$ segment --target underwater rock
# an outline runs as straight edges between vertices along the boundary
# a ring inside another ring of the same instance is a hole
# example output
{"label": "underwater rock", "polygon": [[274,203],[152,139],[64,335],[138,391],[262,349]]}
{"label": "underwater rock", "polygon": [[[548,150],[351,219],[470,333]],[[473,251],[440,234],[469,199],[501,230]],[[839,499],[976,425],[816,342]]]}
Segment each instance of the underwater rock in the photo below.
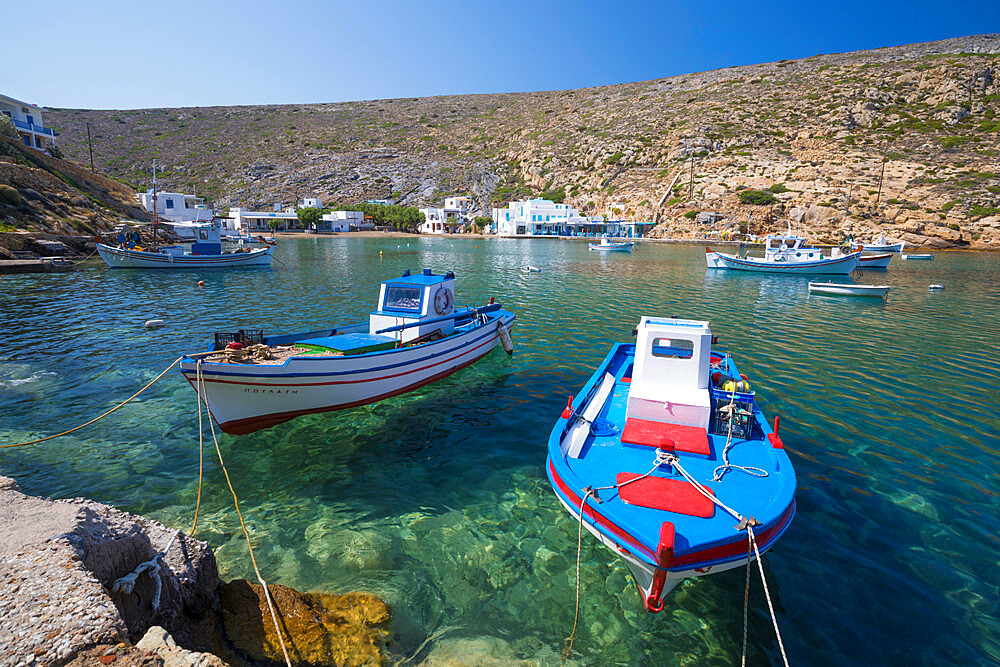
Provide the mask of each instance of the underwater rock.
{"label": "underwater rock", "polygon": [[[373,595],[361,593],[338,595],[322,593],[302,593],[280,585],[268,585],[278,614],[289,656],[293,664],[304,666],[343,665],[348,666],[382,664],[384,643],[389,634],[387,627],[390,620],[390,612],[387,604]],[[236,580],[220,586],[219,594],[225,635],[234,646],[252,660],[284,662],[282,651],[261,586],[244,580]]]}

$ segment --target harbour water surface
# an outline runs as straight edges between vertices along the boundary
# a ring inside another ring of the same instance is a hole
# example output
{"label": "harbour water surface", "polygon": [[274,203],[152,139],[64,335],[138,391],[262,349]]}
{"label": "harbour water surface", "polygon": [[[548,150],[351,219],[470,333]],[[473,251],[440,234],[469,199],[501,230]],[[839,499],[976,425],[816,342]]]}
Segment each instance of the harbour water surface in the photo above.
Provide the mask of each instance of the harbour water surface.
{"label": "harbour water surface", "polygon": [[[545,443],[554,419],[615,341],[625,341],[643,313],[705,319],[749,376],[769,417],[781,415],[781,432],[799,476],[798,517],[764,562],[788,654],[793,664],[979,664],[1000,662],[1000,365],[1000,254],[938,252],[933,262],[900,262],[897,256],[888,272],[868,272],[858,282],[891,284],[888,301],[807,295],[807,278],[708,271],[701,247],[644,244],[632,255],[588,253],[586,243],[550,240],[366,239],[339,237],[280,241],[272,269],[204,273],[109,270],[96,262],[75,273],[8,276],[0,300],[0,445],[73,427],[130,395],[182,353],[203,349],[213,332],[256,327],[275,334],[364,319],[375,303],[379,280],[426,267],[456,271],[458,303],[483,303],[492,295],[518,314],[513,360],[497,349],[484,360],[434,385],[375,405],[303,418],[248,436],[223,436],[222,445],[265,578],[302,589],[338,592],[363,589],[382,595],[394,606],[396,636],[389,649],[409,657],[431,636],[417,658],[482,655],[555,664],[573,620],[576,525],[555,500],[544,474]],[[199,469],[195,393],[174,371],[136,401],[91,428],[29,448],[0,451],[0,474],[16,477],[26,492],[55,497],[87,496],[186,530],[192,521]],[[643,612],[625,566],[586,534],[583,541],[581,619],[572,659],[582,664],[731,664],[740,662],[744,571],[737,570],[682,584],[657,616]],[[224,578],[253,577],[243,539],[218,463],[209,457],[198,534],[215,548]],[[750,653],[753,664],[780,661],[759,581],[751,592]],[[164,329],[144,330],[145,319],[165,319]]]}

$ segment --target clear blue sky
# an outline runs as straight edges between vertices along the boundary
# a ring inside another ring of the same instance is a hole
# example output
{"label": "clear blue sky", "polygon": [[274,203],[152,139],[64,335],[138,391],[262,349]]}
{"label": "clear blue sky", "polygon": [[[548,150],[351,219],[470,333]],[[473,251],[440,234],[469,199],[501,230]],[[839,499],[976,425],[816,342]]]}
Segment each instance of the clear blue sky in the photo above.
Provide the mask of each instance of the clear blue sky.
{"label": "clear blue sky", "polygon": [[732,66],[1000,31],[1000,0],[879,3],[870,1],[764,3],[717,1],[690,2],[499,1],[436,2],[417,0],[268,0],[176,2],[52,0],[38,3],[14,0],[0,9],[0,93],[49,107],[120,108],[323,102],[448,94],[566,89],[642,80]]}

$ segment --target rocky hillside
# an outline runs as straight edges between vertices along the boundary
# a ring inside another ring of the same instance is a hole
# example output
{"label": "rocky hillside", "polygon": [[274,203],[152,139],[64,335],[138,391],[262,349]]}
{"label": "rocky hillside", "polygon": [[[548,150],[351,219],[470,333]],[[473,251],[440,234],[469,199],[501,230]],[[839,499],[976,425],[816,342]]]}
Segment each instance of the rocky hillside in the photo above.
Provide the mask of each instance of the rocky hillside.
{"label": "rocky hillside", "polygon": [[[698,236],[707,228],[684,216],[692,211],[718,211],[729,217],[722,227],[752,220],[750,232],[782,228],[790,217],[817,240],[839,241],[846,232],[861,236],[880,229],[922,245],[1000,246],[1000,35],[982,35],[921,44],[731,68],[649,81],[580,90],[395,99],[329,104],[161,109],[122,111],[54,110],[46,118],[59,129],[62,149],[77,160],[86,156],[86,123],[90,123],[98,168],[139,188],[147,188],[152,158],[165,167],[163,186],[207,195],[218,206],[262,206],[313,194],[341,204],[388,196],[407,204],[432,204],[453,193],[471,193],[482,212],[515,196],[547,194],[568,201],[587,214],[602,214],[614,203],[631,219],[658,221],[657,235]],[[763,207],[739,203],[741,191],[767,189],[777,202]],[[884,157],[882,193],[877,190]]]}
{"label": "rocky hillside", "polygon": [[96,174],[71,161],[52,157],[5,136],[0,136],[0,232],[30,231],[32,236],[62,235],[91,237],[112,227],[121,218],[148,220],[148,215],[138,206],[131,188],[100,173]]}

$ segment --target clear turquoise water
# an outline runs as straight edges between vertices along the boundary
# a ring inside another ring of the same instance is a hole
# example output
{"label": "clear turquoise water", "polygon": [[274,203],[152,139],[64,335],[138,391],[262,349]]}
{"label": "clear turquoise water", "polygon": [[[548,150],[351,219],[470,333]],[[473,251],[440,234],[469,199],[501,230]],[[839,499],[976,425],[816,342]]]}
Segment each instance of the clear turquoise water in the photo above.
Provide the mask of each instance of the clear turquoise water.
{"label": "clear turquoise water", "polygon": [[[513,361],[497,350],[478,364],[422,390],[372,406],[297,420],[250,436],[224,436],[222,443],[266,578],[297,587],[338,592],[363,588],[385,596],[395,607],[395,653],[408,656],[431,634],[442,633],[417,656],[488,654],[554,664],[572,624],[576,525],[559,506],[544,477],[545,443],[554,418],[615,341],[625,340],[642,313],[705,318],[754,383],[769,416],[782,415],[782,435],[799,473],[798,516],[765,563],[792,664],[987,663],[1000,661],[1000,521],[998,517],[1000,254],[939,253],[933,262],[901,262],[861,280],[893,285],[888,301],[808,296],[805,278],[707,272],[701,247],[645,245],[632,255],[600,256],[581,243],[549,240],[359,239],[337,238],[282,241],[273,269],[211,273],[111,271],[96,263],[75,274],[4,276],[0,303],[0,442],[18,441],[75,425],[127,396],[185,351],[202,348],[213,331],[256,326],[271,332],[314,329],[363,318],[374,303],[378,280],[425,267],[457,272],[459,300],[476,304],[494,295],[518,313]],[[30,448],[0,451],[0,473],[15,476],[28,492],[59,497],[83,495],[187,529],[193,516],[198,460],[194,393],[175,371],[135,402],[87,430]],[[625,566],[585,535],[581,624],[573,657],[584,664],[732,664],[740,659],[743,570],[684,583],[656,617],[642,612]],[[219,466],[209,460],[199,537],[210,541],[227,578],[252,574]],[[779,660],[759,582],[751,596],[751,659],[756,664]],[[164,329],[146,331],[141,324],[154,316],[168,321]],[[940,294],[926,290],[935,281],[947,286]]]}

